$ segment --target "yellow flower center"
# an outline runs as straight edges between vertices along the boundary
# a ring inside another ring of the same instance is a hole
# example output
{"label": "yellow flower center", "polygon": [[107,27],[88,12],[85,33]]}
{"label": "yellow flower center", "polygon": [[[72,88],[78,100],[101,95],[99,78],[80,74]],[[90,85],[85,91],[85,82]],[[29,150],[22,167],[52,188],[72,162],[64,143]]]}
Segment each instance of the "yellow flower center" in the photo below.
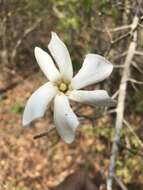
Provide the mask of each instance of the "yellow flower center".
{"label": "yellow flower center", "polygon": [[67,84],[63,82],[61,82],[59,86],[59,90],[62,92],[64,92],[68,91],[68,84]]}

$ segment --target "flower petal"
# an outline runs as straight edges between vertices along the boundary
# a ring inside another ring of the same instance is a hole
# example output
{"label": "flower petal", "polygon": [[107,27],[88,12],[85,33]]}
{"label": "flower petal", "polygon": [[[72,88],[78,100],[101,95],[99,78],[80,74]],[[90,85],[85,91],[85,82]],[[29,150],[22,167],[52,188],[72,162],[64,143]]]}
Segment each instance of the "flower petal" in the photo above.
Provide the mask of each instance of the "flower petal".
{"label": "flower petal", "polygon": [[72,84],[74,89],[79,89],[84,87],[98,82],[103,80],[108,77],[111,73],[113,68],[112,64],[103,57],[99,55],[95,54],[87,54],[83,63],[82,67],[76,75],[72,80]]}
{"label": "flower petal", "polygon": [[65,78],[65,79],[70,80],[71,80],[72,76],[73,76],[73,72],[71,60],[68,50],[66,46],[60,39],[57,35],[56,33],[52,32],[52,36],[49,44],[48,47],[50,51],[58,66],[61,73]]}
{"label": "flower petal", "polygon": [[60,79],[60,74],[53,61],[50,55],[46,52],[40,48],[38,47],[36,47],[34,51],[36,59],[41,69],[49,80],[52,81],[56,81],[59,77]]}
{"label": "flower petal", "polygon": [[73,92],[72,90],[69,96],[69,98],[75,101],[82,103],[88,104],[94,106],[111,106],[115,105],[115,101],[109,97],[108,93],[104,90],[100,90],[88,91],[78,90],[74,90]]}
{"label": "flower petal", "polygon": [[66,96],[64,95],[58,95],[55,97],[54,108],[54,119],[56,127],[58,131],[58,132],[62,138],[66,143],[70,143],[74,140],[75,134],[75,129],[78,127],[79,123],[79,122],[76,116],[72,110],[69,104],[69,102]]}
{"label": "flower petal", "polygon": [[43,85],[37,90],[33,93],[27,102],[23,115],[23,119],[22,124],[25,125],[29,124],[29,123],[35,119],[43,116],[48,104],[56,94],[57,93],[57,89],[53,86],[51,82],[49,82]]}

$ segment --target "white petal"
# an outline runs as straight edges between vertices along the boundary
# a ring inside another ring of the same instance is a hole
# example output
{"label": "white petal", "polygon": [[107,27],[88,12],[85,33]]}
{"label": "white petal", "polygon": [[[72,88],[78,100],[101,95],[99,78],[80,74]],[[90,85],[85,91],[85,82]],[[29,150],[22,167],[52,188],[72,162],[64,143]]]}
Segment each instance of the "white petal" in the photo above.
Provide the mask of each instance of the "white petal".
{"label": "white petal", "polygon": [[36,47],[34,51],[36,59],[41,69],[49,80],[52,81],[56,81],[59,77],[60,79],[60,74],[53,61],[50,55],[46,52],[40,48],[38,47]]}
{"label": "white petal", "polygon": [[57,93],[57,89],[53,86],[51,82],[48,82],[42,86],[37,90],[33,93],[27,102],[23,115],[23,125],[27,125],[28,124],[35,119],[43,116],[46,109],[48,105],[48,104]]}
{"label": "white petal", "polygon": [[99,90],[89,91],[75,90],[71,92],[69,98],[73,100],[78,102],[83,103],[94,106],[111,106],[115,105],[115,101],[110,98],[108,94],[105,90]]}
{"label": "white petal", "polygon": [[73,88],[75,89],[79,89],[84,87],[98,82],[103,80],[108,77],[111,73],[113,68],[112,64],[103,57],[99,55],[95,54],[87,54],[83,63],[82,67],[73,79],[72,82]]}
{"label": "white petal", "polygon": [[72,76],[73,76],[73,72],[71,60],[68,50],[66,46],[60,39],[57,35],[56,33],[52,32],[52,36],[49,44],[48,47],[59,68],[61,73],[67,80],[71,80]]}
{"label": "white petal", "polygon": [[64,95],[57,95],[55,99],[54,106],[54,119],[56,127],[58,131],[58,132],[62,138],[66,143],[70,143],[74,140],[75,134],[75,129],[78,127],[79,123],[79,122],[76,116],[72,110],[69,104],[69,102],[66,96]]}

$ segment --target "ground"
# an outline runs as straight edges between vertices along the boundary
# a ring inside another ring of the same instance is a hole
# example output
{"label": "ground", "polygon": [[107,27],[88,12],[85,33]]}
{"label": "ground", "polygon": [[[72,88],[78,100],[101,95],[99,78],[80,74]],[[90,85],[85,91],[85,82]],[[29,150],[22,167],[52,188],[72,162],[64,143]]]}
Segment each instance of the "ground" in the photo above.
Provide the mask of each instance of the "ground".
{"label": "ground", "polygon": [[[75,142],[69,145],[64,143],[59,137],[56,130],[52,130],[47,136],[36,139],[32,139],[35,135],[45,131],[54,126],[52,115],[52,107],[47,111],[45,117],[34,122],[28,128],[23,128],[21,122],[22,112],[27,99],[33,91],[45,82],[45,80],[39,72],[31,76],[23,79],[18,77],[17,80],[18,82],[15,87],[9,89],[1,95],[0,106],[0,179],[0,190],[38,190],[42,189],[45,190],[60,183],[67,175],[76,171],[85,171],[89,176],[93,176],[98,172],[105,178],[107,175],[110,153],[111,143],[107,140],[104,129],[100,135],[102,138],[96,133],[95,128],[99,130],[103,128],[110,130],[112,121],[112,117],[108,116],[101,118],[94,123],[94,127],[93,129],[90,121],[81,121],[82,127],[77,130]],[[85,106],[86,107],[78,107],[78,113],[80,109],[82,114],[89,114],[94,111],[89,107]],[[74,110],[77,111],[77,107],[73,103]]]}

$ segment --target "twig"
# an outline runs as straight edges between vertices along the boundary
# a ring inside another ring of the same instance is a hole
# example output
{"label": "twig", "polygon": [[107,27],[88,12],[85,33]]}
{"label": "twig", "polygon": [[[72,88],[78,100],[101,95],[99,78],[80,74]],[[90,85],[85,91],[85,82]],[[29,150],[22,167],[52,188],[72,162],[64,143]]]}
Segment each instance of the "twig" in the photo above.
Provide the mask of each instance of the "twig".
{"label": "twig", "polygon": [[123,149],[128,151],[129,152],[134,155],[140,156],[142,158],[143,157],[143,153],[139,152],[137,152],[139,151],[134,148],[128,148],[127,146],[123,145],[120,143],[119,142],[118,146]]}
{"label": "twig", "polygon": [[109,30],[104,21],[103,19],[103,25],[104,23],[105,30],[110,40],[111,42],[112,40],[112,36]]}
{"label": "twig", "polygon": [[121,188],[123,190],[129,190],[127,188],[119,178],[115,175],[113,176],[116,181]]}
{"label": "twig", "polygon": [[138,142],[143,149],[143,143],[139,138],[133,129],[133,128],[130,124],[129,122],[124,119],[123,122],[129,129],[133,134]]}
{"label": "twig", "polygon": [[143,81],[139,81],[135,79],[130,78],[127,80],[133,83],[140,84],[142,84],[143,86]]}
{"label": "twig", "polygon": [[110,44],[105,53],[104,56],[108,56],[110,51],[114,45],[118,43],[124,39],[130,36],[131,36],[131,32],[128,32],[124,34],[118,38],[114,40],[110,41]]}
{"label": "twig", "polygon": [[138,25],[142,28],[143,28],[143,25],[141,24]]}
{"label": "twig", "polygon": [[143,56],[143,52],[137,51],[135,51],[135,54],[138,55]]}
{"label": "twig", "polygon": [[105,112],[94,115],[90,115],[90,116],[78,114],[76,115],[78,116],[80,120],[85,120],[86,119],[92,121],[94,121],[106,115],[115,113],[116,111],[116,109],[110,109],[112,110],[105,111]]}
{"label": "twig", "polygon": [[114,65],[114,68],[118,68],[116,69],[120,68],[124,68],[126,66],[122,65]]}
{"label": "twig", "polygon": [[131,27],[131,25],[126,25],[122,26],[114,28],[109,29],[110,32],[117,32],[123,30],[130,29]]}
{"label": "twig", "polygon": [[23,41],[24,38],[30,33],[39,25],[42,20],[40,17],[38,20],[37,18],[37,21],[33,23],[30,27],[25,30],[21,37],[17,40],[15,45],[11,54],[11,62],[13,63],[17,53],[17,50]]}
{"label": "twig", "polygon": [[53,6],[53,11],[57,17],[57,18],[61,19],[65,17],[64,13],[59,10],[58,9],[56,6]]}
{"label": "twig", "polygon": [[33,139],[37,139],[48,135],[49,133],[55,129],[54,125],[53,127],[51,127],[48,131],[44,132],[41,133],[34,136]]}
{"label": "twig", "polygon": [[137,62],[132,61],[132,65],[142,74],[143,74],[143,70],[135,63]]}
{"label": "twig", "polygon": [[123,57],[127,55],[127,52],[122,52],[124,53],[120,54],[117,56],[113,58],[113,62],[117,60],[122,58]]}
{"label": "twig", "polygon": [[[133,21],[131,25],[129,25],[131,29],[130,30],[130,31],[122,35],[118,38],[114,40],[112,40],[112,38],[109,28],[107,31],[107,28],[105,28],[107,33],[111,40],[110,39],[110,44],[105,53],[104,56],[108,56],[110,52],[110,51],[114,45],[118,43],[124,39],[129,38],[127,37],[132,37],[134,32],[135,32],[138,26],[139,26],[139,22],[141,19],[140,17],[139,19],[140,11],[139,7],[140,9],[139,5],[136,9],[136,15],[134,17]],[[141,5],[141,3],[138,4]]]}
{"label": "twig", "polygon": [[138,91],[138,89],[136,85],[134,85],[136,84],[132,82],[131,85],[136,92]]}
{"label": "twig", "polygon": [[114,99],[118,96],[119,92],[119,90],[117,90],[112,96],[113,100]]}
{"label": "twig", "polygon": [[124,105],[126,96],[127,83],[129,76],[130,71],[129,73],[131,63],[135,53],[136,47],[137,33],[136,31],[139,20],[138,14],[136,14],[133,19],[131,30],[128,34],[129,36],[132,33],[133,38],[129,45],[128,52],[124,63],[125,67],[124,66],[123,73],[121,79],[119,90],[118,102],[117,107],[117,111],[115,127],[115,134],[112,147],[111,155],[110,160],[109,171],[107,181],[107,190],[112,190],[113,176],[114,178],[115,163],[118,152],[118,145],[120,141],[120,135],[123,124],[124,109]]}

